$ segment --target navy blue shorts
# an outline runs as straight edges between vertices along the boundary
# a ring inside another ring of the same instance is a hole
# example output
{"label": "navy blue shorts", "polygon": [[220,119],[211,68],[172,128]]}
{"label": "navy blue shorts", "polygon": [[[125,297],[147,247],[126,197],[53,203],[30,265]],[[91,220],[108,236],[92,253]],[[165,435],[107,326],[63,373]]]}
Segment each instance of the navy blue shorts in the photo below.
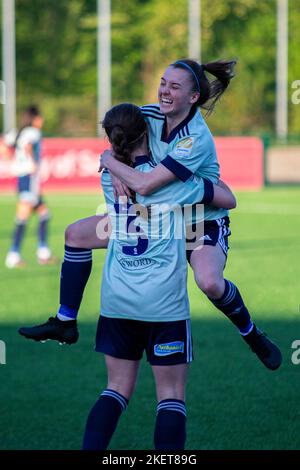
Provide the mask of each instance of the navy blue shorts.
{"label": "navy blue shorts", "polygon": [[106,317],[101,315],[99,319],[96,337],[95,351],[103,353],[120,359],[133,360],[140,360],[143,356],[143,352],[146,351],[147,361],[152,365],[174,365],[191,362],[193,358],[191,330],[190,320],[185,320],[170,322],[152,322],[124,319],[118,319]]}
{"label": "navy blue shorts", "polygon": [[[232,234],[229,227],[230,223],[230,220],[228,216],[210,221],[204,221],[203,235],[197,240],[193,240],[193,244],[195,244],[195,248],[198,246],[208,245],[215,246],[219,244],[227,258],[229,248],[228,243],[228,237]],[[186,255],[189,263],[193,250],[186,250]],[[196,228],[193,228],[194,233]],[[191,242],[189,239],[189,245]]]}
{"label": "navy blue shorts", "polygon": [[27,202],[31,204],[34,209],[36,209],[44,203],[42,197],[40,193],[40,186],[39,175],[35,174],[31,175],[27,175],[19,177],[17,181],[17,188],[19,201],[23,202]]}

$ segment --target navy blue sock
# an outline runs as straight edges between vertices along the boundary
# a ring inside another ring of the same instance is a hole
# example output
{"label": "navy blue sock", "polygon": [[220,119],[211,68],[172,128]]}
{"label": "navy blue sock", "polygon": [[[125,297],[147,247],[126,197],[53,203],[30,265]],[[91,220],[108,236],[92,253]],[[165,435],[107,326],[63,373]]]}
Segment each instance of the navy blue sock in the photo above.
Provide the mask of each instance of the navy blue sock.
{"label": "navy blue sock", "polygon": [[13,239],[12,244],[11,251],[18,252],[20,251],[20,248],[22,241],[24,237],[26,226],[27,221],[17,221],[13,235]]}
{"label": "navy blue sock", "polygon": [[77,248],[66,246],[65,247],[65,255],[61,270],[60,293],[60,304],[59,313],[71,319],[76,319],[79,310],[85,287],[89,278],[92,267],[92,249]]}
{"label": "navy blue sock", "polygon": [[39,245],[40,247],[44,247],[47,246],[48,235],[48,231],[49,215],[47,214],[46,216],[42,217],[41,216],[39,220],[38,233],[38,239]]}
{"label": "navy blue sock", "polygon": [[166,399],[159,402],[157,406],[157,413],[154,436],[155,450],[184,450],[186,435],[186,415],[185,402],[177,399]]}
{"label": "navy blue sock", "polygon": [[245,305],[238,289],[233,283],[225,279],[225,289],[224,293],[220,299],[215,299],[209,298],[210,301],[229,318],[232,322],[239,330],[242,335],[248,334],[253,328],[253,324],[248,311]]}
{"label": "navy blue sock", "polygon": [[88,417],[85,430],[82,449],[85,450],[106,450],[117,426],[118,421],[122,413],[126,408],[128,404],[128,400],[123,396],[114,390],[107,389],[102,392],[100,397],[94,405],[91,410]]}

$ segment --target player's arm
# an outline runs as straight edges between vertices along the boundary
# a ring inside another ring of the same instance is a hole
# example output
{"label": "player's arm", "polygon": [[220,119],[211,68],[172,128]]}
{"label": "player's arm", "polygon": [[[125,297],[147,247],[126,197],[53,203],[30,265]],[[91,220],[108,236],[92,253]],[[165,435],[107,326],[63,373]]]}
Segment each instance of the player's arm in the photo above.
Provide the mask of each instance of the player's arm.
{"label": "player's arm", "polygon": [[13,153],[13,148],[9,146],[2,142],[0,144],[0,155],[3,159],[7,160],[12,157]]}
{"label": "player's arm", "polygon": [[110,151],[105,151],[101,157],[101,164],[100,168],[107,168],[111,173],[117,177],[125,184],[134,191],[144,196],[149,194],[176,179],[176,175],[166,167],[160,164],[151,171],[147,173],[143,173],[124,164],[112,157]]}
{"label": "player's arm", "polygon": [[235,196],[234,195],[228,186],[221,180],[219,180],[218,184],[214,184],[213,187],[214,194],[213,197],[211,204],[215,206],[216,207],[227,209],[234,209],[237,205]]}
{"label": "player's arm", "polygon": [[34,159],[33,145],[32,143],[28,143],[24,146],[24,150],[29,158],[30,158],[32,166],[33,172],[33,173],[35,172],[37,167],[36,163]]}

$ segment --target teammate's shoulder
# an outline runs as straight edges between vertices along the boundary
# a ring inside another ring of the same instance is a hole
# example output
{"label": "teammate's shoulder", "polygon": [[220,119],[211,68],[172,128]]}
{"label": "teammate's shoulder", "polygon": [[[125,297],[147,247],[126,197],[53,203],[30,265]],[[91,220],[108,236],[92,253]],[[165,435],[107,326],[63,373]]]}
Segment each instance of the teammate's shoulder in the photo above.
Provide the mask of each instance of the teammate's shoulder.
{"label": "teammate's shoulder", "polygon": [[160,109],[159,104],[155,103],[157,104],[148,104],[144,105],[140,108],[144,116],[149,117],[147,118],[152,118],[156,120],[164,120],[165,118],[164,114],[162,113],[161,113]]}

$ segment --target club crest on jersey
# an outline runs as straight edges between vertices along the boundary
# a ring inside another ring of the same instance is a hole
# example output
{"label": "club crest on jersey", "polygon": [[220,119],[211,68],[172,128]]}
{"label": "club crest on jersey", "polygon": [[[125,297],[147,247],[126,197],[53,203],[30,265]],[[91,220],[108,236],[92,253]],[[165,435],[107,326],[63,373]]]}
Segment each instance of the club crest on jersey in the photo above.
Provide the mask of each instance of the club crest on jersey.
{"label": "club crest on jersey", "polygon": [[176,341],[174,342],[162,344],[155,344],[154,347],[154,354],[157,356],[164,356],[173,354],[178,353],[183,353],[184,351],[184,342],[180,341]]}
{"label": "club crest on jersey", "polygon": [[135,257],[129,258],[130,257],[123,258],[117,257],[117,260],[123,268],[129,271],[134,271],[148,268],[154,264],[157,262],[150,258],[133,258]]}
{"label": "club crest on jersey", "polygon": [[187,137],[187,138],[181,140],[176,144],[175,151],[175,155],[180,157],[181,156],[189,156],[191,152],[193,144],[193,140],[195,140],[191,137]]}

